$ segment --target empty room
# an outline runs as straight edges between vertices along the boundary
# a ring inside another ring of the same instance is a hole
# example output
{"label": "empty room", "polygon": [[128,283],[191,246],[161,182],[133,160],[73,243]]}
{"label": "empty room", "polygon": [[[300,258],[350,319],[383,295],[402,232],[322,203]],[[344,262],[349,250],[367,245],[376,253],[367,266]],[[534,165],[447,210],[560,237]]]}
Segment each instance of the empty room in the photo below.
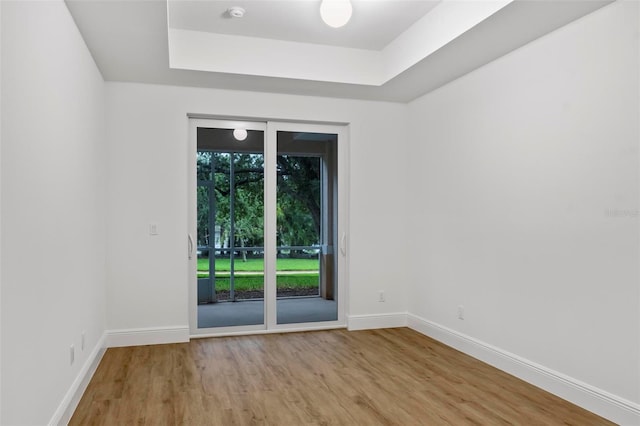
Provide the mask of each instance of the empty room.
{"label": "empty room", "polygon": [[0,425],[464,425],[640,425],[640,2],[627,0],[1,0],[0,9]]}

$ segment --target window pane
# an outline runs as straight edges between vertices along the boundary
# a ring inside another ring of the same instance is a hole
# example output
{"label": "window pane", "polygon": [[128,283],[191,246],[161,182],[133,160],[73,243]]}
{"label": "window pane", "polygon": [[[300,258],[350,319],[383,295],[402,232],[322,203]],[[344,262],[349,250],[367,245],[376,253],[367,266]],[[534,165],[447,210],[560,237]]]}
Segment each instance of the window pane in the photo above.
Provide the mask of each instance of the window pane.
{"label": "window pane", "polygon": [[264,324],[264,219],[264,173],[263,132],[249,130],[247,140],[240,142],[233,138],[233,129],[198,129],[198,243],[199,247],[198,288],[199,299],[198,314],[198,328],[219,327]]}
{"label": "window pane", "polygon": [[277,163],[277,261],[276,265],[277,295],[277,324],[337,320],[337,306],[335,298],[335,278],[333,259],[333,245],[336,239],[334,234],[336,210],[335,191],[337,135],[279,131],[277,135],[278,148]]}

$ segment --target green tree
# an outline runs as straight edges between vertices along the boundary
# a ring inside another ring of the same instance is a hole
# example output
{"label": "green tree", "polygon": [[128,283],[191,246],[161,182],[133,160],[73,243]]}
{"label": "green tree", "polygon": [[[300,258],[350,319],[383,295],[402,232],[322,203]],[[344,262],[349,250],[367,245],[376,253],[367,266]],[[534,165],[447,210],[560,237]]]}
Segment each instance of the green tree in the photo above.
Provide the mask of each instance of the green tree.
{"label": "green tree", "polygon": [[[235,236],[234,247],[263,247],[264,211],[263,190],[264,180],[264,157],[260,154],[198,152],[197,161],[198,179],[200,183],[198,190],[198,245],[213,245],[211,239],[215,230],[209,230],[209,188],[205,185],[210,182],[215,198],[215,224],[220,227],[220,242],[225,246],[229,246],[230,223],[230,197],[231,193],[230,170],[230,162],[234,161],[235,207]],[[277,244],[294,246],[319,244],[321,216],[320,179],[320,158],[283,155],[277,157],[278,189],[277,206],[278,240]]]}

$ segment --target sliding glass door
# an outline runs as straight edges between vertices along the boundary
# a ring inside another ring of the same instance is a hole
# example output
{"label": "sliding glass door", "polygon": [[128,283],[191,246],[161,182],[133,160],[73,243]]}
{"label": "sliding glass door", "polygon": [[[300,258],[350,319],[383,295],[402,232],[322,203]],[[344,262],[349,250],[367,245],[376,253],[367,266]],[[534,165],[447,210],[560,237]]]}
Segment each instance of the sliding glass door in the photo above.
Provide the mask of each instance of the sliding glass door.
{"label": "sliding glass door", "polygon": [[[344,179],[340,172],[340,142],[345,143],[344,128],[336,126],[322,126],[281,123],[261,123],[191,119],[190,189],[189,264],[191,280],[192,334],[215,334],[266,330],[339,326],[344,324],[344,292],[342,288],[346,258],[345,236],[343,220],[346,203],[341,197],[340,184]],[[336,247],[339,240],[344,246]]]}
{"label": "sliding glass door", "polygon": [[196,174],[197,178],[197,203],[196,216],[197,256],[196,269],[197,276],[198,328],[264,325],[264,131],[259,124],[245,123],[240,133],[233,128],[197,128]]}
{"label": "sliding glass door", "polygon": [[337,134],[288,131],[277,131],[277,210],[276,225],[277,253],[276,270],[277,292],[277,324],[335,321],[339,318],[337,314],[335,264],[333,260],[336,237],[335,219],[337,212],[336,191],[337,177],[336,160]]}

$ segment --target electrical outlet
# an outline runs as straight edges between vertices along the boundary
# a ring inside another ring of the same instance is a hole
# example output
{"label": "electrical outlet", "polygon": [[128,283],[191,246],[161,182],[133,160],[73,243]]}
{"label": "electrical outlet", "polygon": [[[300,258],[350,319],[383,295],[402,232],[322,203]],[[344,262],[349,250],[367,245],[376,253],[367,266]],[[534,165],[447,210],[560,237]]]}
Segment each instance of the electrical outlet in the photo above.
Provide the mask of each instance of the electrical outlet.
{"label": "electrical outlet", "polygon": [[84,351],[85,347],[85,334],[84,330],[81,334],[81,350]]}
{"label": "electrical outlet", "polygon": [[458,319],[463,320],[464,320],[464,307],[463,305],[459,305],[457,309],[457,313]]}
{"label": "electrical outlet", "polygon": [[385,302],[385,296],[384,291],[379,291],[378,294],[378,301],[381,302]]}
{"label": "electrical outlet", "polygon": [[75,358],[75,349],[73,343],[70,347],[70,365],[73,365]]}
{"label": "electrical outlet", "polygon": [[154,236],[158,235],[159,233],[158,227],[158,223],[150,223],[149,226],[149,235]]}

